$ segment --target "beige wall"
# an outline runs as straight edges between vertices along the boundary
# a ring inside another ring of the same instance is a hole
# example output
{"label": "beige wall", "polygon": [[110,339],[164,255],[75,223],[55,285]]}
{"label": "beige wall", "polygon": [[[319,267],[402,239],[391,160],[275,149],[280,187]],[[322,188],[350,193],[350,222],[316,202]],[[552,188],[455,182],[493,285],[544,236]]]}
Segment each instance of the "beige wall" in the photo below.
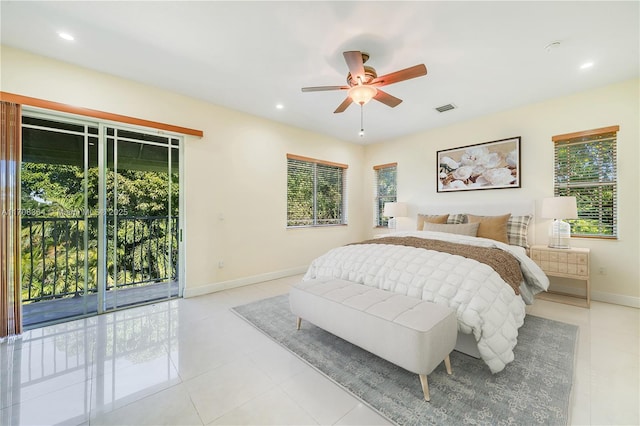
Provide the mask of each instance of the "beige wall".
{"label": "beige wall", "polygon": [[[363,146],[344,142],[203,102],[163,90],[5,47],[1,49],[1,91],[203,130],[204,138],[187,137],[184,149],[184,175],[186,206],[186,295],[195,295],[221,288],[302,272],[313,258],[332,247],[360,239],[366,232],[361,202],[350,202],[348,208],[349,226],[286,230],[286,154],[291,153],[349,165],[347,190],[349,194],[362,194]],[[217,267],[220,260],[224,261],[224,268]]]}
{"label": "beige wall", "polygon": [[[220,107],[163,90],[70,65],[2,46],[0,90],[90,108],[204,130],[204,139],[187,137],[185,145],[185,172],[187,263],[187,295],[195,295],[218,289],[303,271],[311,260],[328,249],[372,235],[372,165],[398,161],[399,200],[410,203],[411,214],[426,210],[430,203],[448,202],[459,203],[535,199],[538,211],[541,198],[553,195],[553,135],[620,124],[618,147],[620,240],[616,241],[575,239],[572,245],[592,248],[593,298],[640,307],[640,229],[636,216],[640,206],[639,93],[639,79],[519,108],[365,147],[344,142]],[[286,152],[348,164],[349,225],[344,227],[287,230],[285,226],[286,206]],[[435,193],[435,158],[437,150],[512,137],[522,136],[522,188],[454,193]],[[548,222],[537,218],[536,243],[545,243]],[[607,275],[598,275],[600,267],[606,268]],[[221,259],[226,267],[217,268]]]}
{"label": "beige wall", "polygon": [[[613,125],[620,125],[618,136],[618,201],[620,238],[616,241],[573,238],[572,246],[591,248],[591,266],[593,298],[640,307],[640,229],[637,215],[640,205],[639,143],[640,139],[640,115],[639,102],[640,80],[636,79],[483,117],[446,127],[431,130],[367,147],[364,170],[370,170],[373,165],[398,161],[398,199],[409,203],[411,215],[428,211],[429,205],[440,203],[487,203],[514,200],[535,200],[538,215],[542,198],[553,196],[553,148],[551,136]],[[521,188],[443,193],[436,193],[436,151],[449,148],[507,138],[521,135]],[[549,220],[536,219],[536,244],[546,244]],[[555,286],[574,286],[575,282],[554,280]],[[369,173],[364,186],[372,184],[372,174]],[[372,206],[367,206],[366,214],[372,216]],[[606,275],[598,274],[601,267],[606,268]]]}

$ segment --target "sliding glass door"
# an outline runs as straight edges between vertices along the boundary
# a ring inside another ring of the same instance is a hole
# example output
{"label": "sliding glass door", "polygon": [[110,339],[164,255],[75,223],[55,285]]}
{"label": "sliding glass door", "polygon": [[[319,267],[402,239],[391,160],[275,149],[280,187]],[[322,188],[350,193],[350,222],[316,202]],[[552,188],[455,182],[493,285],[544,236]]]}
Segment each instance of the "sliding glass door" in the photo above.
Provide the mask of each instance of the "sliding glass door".
{"label": "sliding glass door", "polygon": [[179,292],[178,276],[179,218],[179,139],[111,127],[105,127],[106,139],[106,196],[104,228],[106,254],[105,259],[106,280],[104,305],[106,310],[178,296]]}
{"label": "sliding glass door", "polygon": [[98,226],[97,212],[98,192],[98,124],[69,119],[64,120],[38,113],[31,113],[23,116],[22,124],[21,203],[21,271],[23,314],[23,325],[28,328],[33,325],[57,321],[63,318],[91,315],[98,312],[97,238]]}
{"label": "sliding glass door", "polygon": [[26,328],[71,318],[90,315],[137,304],[180,296],[180,201],[180,138],[71,118],[27,111],[23,115],[23,154],[21,172],[22,194],[22,283],[23,323]]}

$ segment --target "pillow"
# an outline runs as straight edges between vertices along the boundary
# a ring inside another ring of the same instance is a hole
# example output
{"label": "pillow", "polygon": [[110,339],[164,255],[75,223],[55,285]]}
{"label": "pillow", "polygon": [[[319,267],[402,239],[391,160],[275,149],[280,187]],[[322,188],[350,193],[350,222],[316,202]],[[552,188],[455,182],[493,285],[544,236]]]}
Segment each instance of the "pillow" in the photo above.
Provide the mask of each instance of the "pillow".
{"label": "pillow", "polygon": [[532,215],[528,215],[524,216],[511,216],[507,223],[507,234],[508,240],[510,245],[520,246],[525,248],[529,248],[528,239],[528,230],[529,224],[532,218]]}
{"label": "pillow", "polygon": [[448,218],[448,214],[444,215],[431,215],[417,214],[417,230],[423,230],[423,225],[425,222],[442,224],[446,223]]}
{"label": "pillow", "polygon": [[467,223],[467,216],[464,214],[450,214],[447,220],[448,225],[449,224],[458,224]]}
{"label": "pillow", "polygon": [[478,237],[486,238],[509,244],[507,233],[507,223],[512,214],[508,214],[500,216],[477,216],[468,214],[467,216],[469,223],[479,223],[477,234]]}
{"label": "pillow", "polygon": [[480,223],[454,224],[438,224],[426,222],[425,221],[423,229],[425,231],[444,232],[454,234],[472,236],[476,237]]}

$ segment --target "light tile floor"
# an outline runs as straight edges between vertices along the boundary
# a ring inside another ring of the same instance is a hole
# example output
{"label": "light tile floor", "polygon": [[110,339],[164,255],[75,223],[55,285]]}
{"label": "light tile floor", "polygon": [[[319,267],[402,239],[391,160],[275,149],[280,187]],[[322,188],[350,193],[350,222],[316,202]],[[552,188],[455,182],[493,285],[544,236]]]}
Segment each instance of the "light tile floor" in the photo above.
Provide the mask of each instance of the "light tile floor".
{"label": "light tile floor", "polygon": [[[389,422],[228,310],[231,307],[286,292],[301,276],[295,276],[199,297],[169,301],[28,331],[20,339],[0,344],[0,424],[5,425],[102,425],[296,424],[381,425]],[[531,314],[579,325],[580,329],[571,415],[572,424],[640,424],[639,404],[640,310],[596,302],[588,309],[539,300],[526,310]]]}

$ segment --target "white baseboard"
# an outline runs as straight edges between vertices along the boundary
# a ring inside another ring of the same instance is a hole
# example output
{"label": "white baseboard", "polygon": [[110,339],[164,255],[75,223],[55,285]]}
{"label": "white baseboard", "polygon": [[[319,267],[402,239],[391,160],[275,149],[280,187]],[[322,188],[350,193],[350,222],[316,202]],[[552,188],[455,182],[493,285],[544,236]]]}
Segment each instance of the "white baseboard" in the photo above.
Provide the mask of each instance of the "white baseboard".
{"label": "white baseboard", "polygon": [[185,287],[183,297],[186,298],[194,297],[216,292],[272,280],[305,273],[308,269],[308,265],[289,269],[271,272],[263,274],[246,277],[204,285],[193,288]]}
{"label": "white baseboard", "polygon": [[[605,292],[597,291],[591,291],[591,300],[596,301],[614,304],[636,308],[640,308],[640,298],[636,297]],[[584,291],[578,288],[558,285],[553,284],[553,290],[571,295],[580,296],[584,297]]]}
{"label": "white baseboard", "polygon": [[592,291],[591,296],[592,300],[608,303],[631,307],[636,308],[640,308],[640,298],[636,297],[604,292],[596,291]]}
{"label": "white baseboard", "polygon": [[[272,280],[305,273],[309,266],[302,266],[298,267],[252,276],[210,284],[193,288],[185,288],[184,293],[184,298],[194,297],[225,290]],[[640,298],[636,297],[605,292],[597,291],[592,291],[591,296],[591,300],[636,308],[640,308]],[[584,296],[584,292],[580,289],[575,287],[569,287],[558,285],[554,285],[553,290],[565,293],[571,295]]]}

